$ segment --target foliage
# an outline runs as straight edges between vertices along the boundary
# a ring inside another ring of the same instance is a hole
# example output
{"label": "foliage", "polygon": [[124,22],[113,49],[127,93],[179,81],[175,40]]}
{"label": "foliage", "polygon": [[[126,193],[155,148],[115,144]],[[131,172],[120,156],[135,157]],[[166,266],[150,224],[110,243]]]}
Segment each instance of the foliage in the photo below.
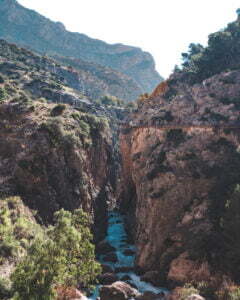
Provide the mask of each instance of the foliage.
{"label": "foliage", "polygon": [[13,295],[11,287],[11,283],[10,280],[9,280],[5,278],[1,278],[0,276],[0,299],[8,299],[12,297]]}
{"label": "foliage", "polygon": [[181,289],[180,294],[180,299],[178,300],[186,300],[187,297],[193,294],[199,294],[199,290],[194,287],[194,286],[190,284],[187,284]]}
{"label": "foliage", "polygon": [[54,299],[55,295],[55,291],[58,286],[76,286],[80,283],[82,286],[86,287],[94,281],[100,272],[100,268],[99,264],[95,262],[94,247],[91,242],[92,238],[89,228],[89,221],[86,214],[81,210],[77,210],[73,213],[62,210],[55,214],[55,225],[48,228],[48,239],[41,239],[37,238],[32,244],[28,251],[28,255],[24,259],[18,266],[11,277],[13,283],[13,287],[16,293],[16,299],[43,299],[47,300]]}
{"label": "foliage", "polygon": [[233,193],[225,203],[225,214],[221,221],[222,228],[224,236],[225,258],[224,257],[225,266],[228,270],[230,268],[234,275],[236,279],[238,279],[240,270],[240,230],[239,232],[240,224],[240,185],[237,185]]}
{"label": "foliage", "polygon": [[182,143],[185,139],[185,135],[183,131],[181,130],[183,129],[169,129],[171,130],[167,131],[167,135],[166,137],[167,141],[171,142],[176,146],[177,146]]}
{"label": "foliage", "polygon": [[140,108],[149,97],[149,94],[147,93],[143,94],[141,94],[136,101],[138,109],[139,108]]}
{"label": "foliage", "polygon": [[66,105],[64,104],[59,104],[57,105],[53,108],[51,112],[51,116],[58,116],[62,114],[66,108]]}
{"label": "foliage", "polygon": [[102,96],[97,102],[103,105],[110,106],[123,106],[124,104],[124,102],[120,99],[114,96],[106,95],[104,96]]}
{"label": "foliage", "polygon": [[0,103],[2,103],[5,99],[6,101],[7,94],[6,90],[4,89],[6,88],[0,87]]}
{"label": "foliage", "polygon": [[5,80],[4,80],[3,76],[0,75],[0,84],[3,84]]}
{"label": "foliage", "polygon": [[33,222],[29,220],[29,218],[21,207],[22,207],[22,203],[20,197],[8,197],[10,198],[1,199],[0,212],[0,262],[10,258],[16,260],[23,256],[26,251],[27,246],[34,236],[39,235],[43,235],[43,231],[40,226]]}
{"label": "foliage", "polygon": [[[236,69],[240,68],[240,23],[238,18],[238,20],[229,24],[225,29],[209,35],[208,46],[204,48],[201,44],[190,44],[188,53],[182,53],[183,62],[182,66],[184,72],[188,74],[193,82],[199,82],[207,78],[224,71],[229,70]],[[237,10],[238,17],[240,10]]]}

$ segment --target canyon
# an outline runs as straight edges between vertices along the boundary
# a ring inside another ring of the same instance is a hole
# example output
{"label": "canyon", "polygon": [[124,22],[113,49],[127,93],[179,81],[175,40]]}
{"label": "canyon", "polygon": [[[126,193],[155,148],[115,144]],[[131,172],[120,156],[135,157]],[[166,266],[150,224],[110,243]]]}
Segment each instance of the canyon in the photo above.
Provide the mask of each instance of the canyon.
{"label": "canyon", "polygon": [[[149,58],[152,71],[152,61],[146,53],[121,45],[110,46],[84,37],[91,44],[101,47],[97,56],[88,61],[91,51],[83,50],[86,63],[82,57],[68,58],[57,50],[46,57],[0,39],[0,213],[0,228],[4,236],[4,224],[13,225],[11,233],[25,255],[36,234],[55,225],[55,213],[62,210],[73,212],[81,208],[89,218],[96,258],[102,267],[102,272],[92,284],[96,286],[94,292],[84,285],[69,286],[57,285],[58,300],[62,299],[149,300],[238,299],[240,263],[239,249],[240,191],[240,114],[240,69],[230,64],[229,68],[214,68],[205,73],[198,59],[205,55],[204,49],[197,57],[189,55],[190,62],[185,69],[177,70],[164,82],[157,75],[154,87],[149,82],[141,83],[141,79],[135,77],[142,74],[148,79],[148,70],[130,64],[130,69],[120,71],[129,75],[145,89],[152,93],[140,96],[130,108],[122,102],[110,102],[100,103],[95,100],[106,93],[101,93],[102,88],[94,78],[103,78],[108,72],[106,68],[129,65],[127,58],[122,65],[118,57],[133,56],[142,66]],[[0,278],[11,279],[11,274],[22,259],[24,254],[16,255],[12,244],[0,237]],[[29,16],[30,12],[21,7],[14,0],[0,0],[1,10],[10,5],[10,13],[5,15],[9,29],[5,32],[12,32],[12,20],[20,22],[18,15],[13,14],[14,9]],[[56,27],[66,35],[70,34],[59,24],[53,24],[44,19],[44,24],[51,25],[50,35],[55,34]],[[88,87],[86,93],[82,92],[82,80],[87,78]],[[22,227],[15,221],[24,217],[27,221]],[[231,24],[230,28],[240,28],[239,20]],[[25,239],[25,226],[31,229],[31,234]],[[86,75],[90,67],[96,77]],[[122,98],[130,99],[128,88]],[[82,35],[74,35],[75,41],[83,39]],[[111,65],[108,59],[109,51],[113,58]],[[107,79],[112,79],[116,73],[112,71]],[[197,61],[198,70],[190,68]],[[205,52],[217,51],[214,47]],[[40,16],[31,12],[39,21]],[[0,283],[0,295],[4,290]],[[20,45],[27,40],[25,35]],[[132,88],[138,95],[139,89]],[[103,50],[107,57],[100,55]],[[96,61],[104,66],[95,65]],[[124,91],[118,90],[119,96]]]}

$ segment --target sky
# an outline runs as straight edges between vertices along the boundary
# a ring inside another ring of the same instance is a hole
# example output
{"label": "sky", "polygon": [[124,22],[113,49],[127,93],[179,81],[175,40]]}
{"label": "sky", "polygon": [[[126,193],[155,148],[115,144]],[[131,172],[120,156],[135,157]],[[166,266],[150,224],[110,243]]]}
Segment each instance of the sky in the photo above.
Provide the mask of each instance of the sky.
{"label": "sky", "polygon": [[60,21],[65,25],[67,30],[86,34],[91,37],[103,40],[109,43],[120,43],[140,47],[145,51],[151,52],[155,60],[157,69],[162,76],[168,77],[175,65],[181,63],[181,53],[186,52],[190,43],[199,43],[206,45],[208,35],[225,27],[226,24],[236,19],[236,9],[240,7],[240,0],[129,0],[18,0],[19,3],[26,7],[33,9],[54,21]]}

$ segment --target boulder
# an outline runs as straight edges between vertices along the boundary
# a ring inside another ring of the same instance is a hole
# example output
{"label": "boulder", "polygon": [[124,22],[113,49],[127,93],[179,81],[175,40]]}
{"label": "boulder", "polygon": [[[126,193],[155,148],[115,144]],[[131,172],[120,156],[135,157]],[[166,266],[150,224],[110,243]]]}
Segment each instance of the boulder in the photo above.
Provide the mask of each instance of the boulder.
{"label": "boulder", "polygon": [[118,260],[117,256],[115,252],[111,252],[107,254],[103,257],[104,262],[105,261],[113,262],[114,263],[118,261]]}
{"label": "boulder", "polygon": [[125,282],[117,281],[111,285],[107,285],[100,288],[100,299],[103,300],[127,300],[131,298],[136,298],[139,294],[137,290],[133,288]]}
{"label": "boulder", "polygon": [[185,299],[188,300],[204,300],[206,299],[201,296],[197,294],[193,294],[189,296]]}
{"label": "boulder", "polygon": [[108,285],[113,283],[117,281],[118,281],[118,276],[116,274],[112,273],[106,273],[104,274],[103,274],[98,277],[99,281],[100,284],[104,285]]}
{"label": "boulder", "polygon": [[57,294],[57,300],[87,300],[87,297],[84,295],[78,290],[72,287],[66,287],[60,286],[56,288]]}
{"label": "boulder", "polygon": [[[175,288],[169,295],[168,295],[166,299],[169,300],[178,300],[180,299],[182,294],[182,289],[184,288],[180,287]],[[189,295],[191,296],[187,296],[183,299],[186,300],[204,300],[206,299],[201,296],[193,293],[193,294]]]}
{"label": "boulder", "polygon": [[167,299],[165,298],[165,294],[166,293],[162,292],[158,294],[153,293],[153,292],[148,291],[146,292],[145,292],[136,298],[136,300],[163,300]]}
{"label": "boulder", "polygon": [[103,240],[97,244],[96,247],[96,253],[100,255],[103,254],[109,253],[110,252],[114,252],[116,249],[112,246],[110,245],[108,241],[104,240]]}
{"label": "boulder", "polygon": [[158,280],[159,274],[157,271],[150,271],[148,272],[147,272],[143,275],[141,277],[141,281],[144,281],[150,283],[154,285],[157,285],[158,284]]}

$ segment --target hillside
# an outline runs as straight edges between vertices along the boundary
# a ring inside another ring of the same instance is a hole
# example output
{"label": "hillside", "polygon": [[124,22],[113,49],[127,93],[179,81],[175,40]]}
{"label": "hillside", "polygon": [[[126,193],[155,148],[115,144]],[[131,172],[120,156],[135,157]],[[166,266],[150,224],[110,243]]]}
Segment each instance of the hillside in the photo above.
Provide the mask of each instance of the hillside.
{"label": "hillside", "polygon": [[111,45],[99,40],[92,39],[83,34],[68,32],[62,24],[53,22],[34,11],[25,8],[20,5],[14,0],[0,0],[0,37],[9,41],[32,49],[44,54],[55,55],[69,57],[76,59],[80,59],[110,68],[126,75],[129,81],[131,78],[135,83],[134,88],[128,88],[131,93],[131,100],[135,98],[136,93],[150,92],[162,79],[155,69],[155,64],[153,58],[149,53],[145,52],[138,48],[117,44]]}

